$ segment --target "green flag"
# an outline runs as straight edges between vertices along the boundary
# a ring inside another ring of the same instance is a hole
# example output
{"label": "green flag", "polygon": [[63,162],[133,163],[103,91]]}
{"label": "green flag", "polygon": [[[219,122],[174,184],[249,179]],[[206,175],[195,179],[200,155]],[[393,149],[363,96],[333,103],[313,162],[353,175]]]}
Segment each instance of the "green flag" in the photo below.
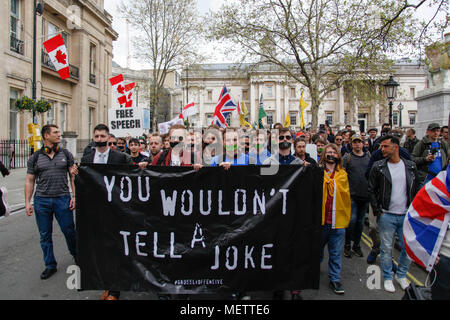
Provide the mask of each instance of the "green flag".
{"label": "green flag", "polygon": [[259,109],[259,113],[258,118],[259,128],[262,129],[264,128],[262,121],[263,118],[267,116],[267,115],[264,109],[263,104],[263,95],[261,94],[260,98]]}

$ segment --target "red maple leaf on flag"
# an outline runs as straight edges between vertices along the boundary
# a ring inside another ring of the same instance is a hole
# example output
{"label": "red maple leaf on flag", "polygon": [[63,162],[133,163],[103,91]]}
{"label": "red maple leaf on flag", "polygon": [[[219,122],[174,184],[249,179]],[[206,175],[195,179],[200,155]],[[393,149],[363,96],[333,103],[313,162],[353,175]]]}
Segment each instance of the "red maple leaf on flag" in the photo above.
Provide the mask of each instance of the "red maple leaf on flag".
{"label": "red maple leaf on flag", "polygon": [[124,87],[121,85],[120,84],[117,88],[117,90],[120,94],[124,94]]}
{"label": "red maple leaf on flag", "polygon": [[56,60],[61,64],[66,64],[66,59],[67,57],[65,53],[61,53],[63,52],[60,50],[58,50],[55,56]]}

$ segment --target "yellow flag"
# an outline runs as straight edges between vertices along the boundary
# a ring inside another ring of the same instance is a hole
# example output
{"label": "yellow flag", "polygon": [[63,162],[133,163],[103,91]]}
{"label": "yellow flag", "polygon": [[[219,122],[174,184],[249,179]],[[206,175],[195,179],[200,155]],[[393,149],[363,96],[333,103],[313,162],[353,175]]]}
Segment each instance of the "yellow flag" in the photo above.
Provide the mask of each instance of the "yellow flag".
{"label": "yellow flag", "polygon": [[289,128],[291,124],[290,117],[289,113],[287,113],[283,126],[283,127],[288,128]]}
{"label": "yellow flag", "polygon": [[244,115],[247,115],[249,113],[245,106],[244,100],[243,102],[242,100],[242,105],[241,110]]}
{"label": "yellow flag", "polygon": [[308,106],[308,105],[304,99],[303,98],[304,91],[302,91],[300,100],[299,104],[300,112],[300,125],[301,129],[304,129],[305,125],[305,122],[303,112]]}
{"label": "yellow flag", "polygon": [[247,127],[252,128],[251,124],[245,120],[245,115],[241,113],[240,116],[240,123],[241,127],[249,126]]}

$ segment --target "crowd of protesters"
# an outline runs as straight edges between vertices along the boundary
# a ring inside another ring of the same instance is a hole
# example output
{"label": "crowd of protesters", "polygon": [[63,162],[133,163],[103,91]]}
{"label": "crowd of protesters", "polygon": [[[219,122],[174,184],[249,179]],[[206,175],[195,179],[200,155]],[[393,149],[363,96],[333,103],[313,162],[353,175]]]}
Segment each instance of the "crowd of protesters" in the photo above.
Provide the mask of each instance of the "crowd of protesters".
{"label": "crowd of protesters", "polygon": [[[182,125],[173,125],[167,135],[152,133],[138,137],[116,137],[110,133],[107,126],[101,124],[94,127],[93,140],[85,149],[81,163],[92,163],[137,165],[142,169],[153,166],[192,166],[196,171],[205,166],[218,166],[227,170],[234,165],[291,165],[318,166],[323,169],[322,232],[322,261],[326,246],[328,251],[328,271],[330,288],[337,294],[344,294],[345,290],[341,281],[342,255],[347,258],[364,256],[360,245],[364,223],[368,218],[373,246],[367,258],[367,263],[374,264],[379,254],[385,291],[395,292],[394,280],[404,290],[410,285],[406,277],[411,262],[403,241],[403,223],[409,207],[418,191],[448,166],[448,128],[432,122],[428,127],[424,138],[420,140],[416,139],[414,129],[408,129],[405,135],[401,129],[392,129],[389,124],[383,124],[379,135],[377,128],[371,128],[366,132],[354,131],[350,125],[335,133],[328,125],[321,125],[317,131],[305,130],[295,131],[276,123],[273,130],[242,128],[221,128],[214,126],[198,131],[188,130]],[[44,148],[29,158],[26,187],[26,210],[30,216],[34,211],[30,203],[33,189],[37,184],[34,206],[46,268],[40,278],[46,279],[56,272],[56,260],[53,254],[50,223],[46,213],[53,210],[63,232],[70,252],[75,257],[75,242],[73,228],[74,190],[70,196],[68,183],[73,184],[73,179],[78,173],[73,157],[66,149],[63,153],[58,146],[60,135],[58,127],[50,124],[42,129]],[[433,286],[434,299],[449,299],[449,270],[450,232],[447,231],[443,240],[441,252],[446,258],[437,260],[442,264],[439,279]],[[101,300],[115,300],[119,298],[120,292],[106,290]],[[395,241],[401,250],[397,267],[393,264],[392,253]],[[58,163],[57,170],[50,174],[50,163],[59,157],[66,160]],[[291,290],[291,299],[301,299],[301,291]],[[249,298],[243,291],[232,295],[238,299]],[[159,295],[159,299],[171,299],[170,295]],[[274,298],[281,297],[280,292],[274,292]]]}

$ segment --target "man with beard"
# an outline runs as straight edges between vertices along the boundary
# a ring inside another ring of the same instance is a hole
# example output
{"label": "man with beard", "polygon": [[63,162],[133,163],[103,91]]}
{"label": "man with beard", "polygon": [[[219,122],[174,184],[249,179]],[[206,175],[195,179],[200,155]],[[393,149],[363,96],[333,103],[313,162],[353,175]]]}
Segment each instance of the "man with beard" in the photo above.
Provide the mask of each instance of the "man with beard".
{"label": "man with beard", "polygon": [[289,128],[282,128],[279,132],[279,153],[273,155],[267,159],[263,163],[264,165],[268,164],[272,165],[281,164],[303,164],[303,161],[301,159],[297,158],[291,154],[292,138]]}
{"label": "man with beard", "polygon": [[272,156],[267,148],[267,136],[265,130],[258,130],[260,129],[256,130],[256,138],[255,136],[256,141],[254,150],[250,151],[249,154],[250,157],[256,159],[256,165],[260,165],[267,159]]}

